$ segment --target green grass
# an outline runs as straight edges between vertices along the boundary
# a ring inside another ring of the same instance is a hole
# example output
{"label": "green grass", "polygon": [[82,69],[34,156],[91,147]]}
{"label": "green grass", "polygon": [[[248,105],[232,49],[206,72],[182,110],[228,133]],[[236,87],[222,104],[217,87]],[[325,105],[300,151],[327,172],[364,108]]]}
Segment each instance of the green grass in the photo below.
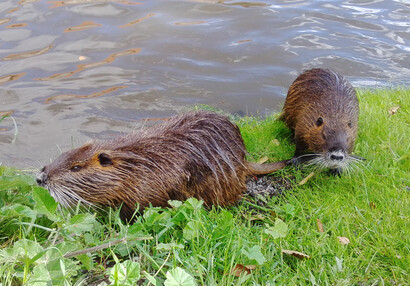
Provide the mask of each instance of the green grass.
{"label": "green grass", "polygon": [[[298,182],[307,176],[311,170],[288,168],[277,173],[292,178],[295,186],[283,196],[271,198],[264,207],[257,207],[247,198],[237,205],[225,209],[216,207],[210,210],[203,209],[201,202],[192,199],[182,204],[177,202],[172,209],[151,208],[132,225],[122,224],[116,212],[101,216],[81,212],[70,214],[56,211],[57,206],[45,190],[34,186],[34,178],[14,169],[0,167],[0,285],[100,285],[136,285],[137,281],[143,285],[234,285],[408,285],[410,258],[410,227],[409,223],[410,169],[410,90],[383,90],[359,91],[360,109],[359,133],[354,153],[367,159],[356,172],[337,177],[330,176],[325,172],[314,175],[306,184],[299,186]],[[291,157],[294,151],[289,130],[273,116],[260,121],[252,118],[236,118],[249,152],[249,159],[256,161],[266,156],[275,161]],[[282,249],[298,251],[310,256],[310,259],[301,259],[281,253]],[[233,272],[241,265],[250,265],[251,269],[237,277]],[[75,251],[101,245],[89,253],[76,254]],[[342,245],[337,237],[347,237],[350,243]],[[323,224],[324,232],[318,231],[318,219]],[[395,114],[390,115],[388,110],[400,106]],[[107,247],[109,241],[116,245]],[[185,279],[185,284],[177,282]]]}

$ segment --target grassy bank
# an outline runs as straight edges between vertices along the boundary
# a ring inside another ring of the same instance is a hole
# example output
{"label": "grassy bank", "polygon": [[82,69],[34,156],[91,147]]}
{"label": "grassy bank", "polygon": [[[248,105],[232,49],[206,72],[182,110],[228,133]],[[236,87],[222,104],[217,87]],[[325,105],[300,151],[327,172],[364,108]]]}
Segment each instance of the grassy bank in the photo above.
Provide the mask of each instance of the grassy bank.
{"label": "grassy bank", "polygon": [[[354,153],[367,159],[357,171],[335,178],[324,172],[316,174],[303,185],[297,184],[310,174],[311,170],[287,168],[276,174],[292,180],[293,188],[280,197],[268,198],[263,207],[259,207],[249,198],[230,208],[205,210],[199,202],[192,199],[183,203],[175,202],[172,209],[151,208],[131,226],[121,223],[116,212],[101,216],[80,212],[72,214],[58,212],[56,204],[45,190],[34,186],[33,177],[0,166],[0,285],[136,285],[137,281],[143,285],[342,285],[405,285],[409,282],[410,246],[409,204],[410,170],[410,90],[359,91],[361,112],[359,124],[359,133]],[[268,157],[274,161],[291,157],[294,149],[290,139],[290,132],[272,116],[262,121],[246,118],[237,119],[252,160]],[[298,251],[299,255],[290,255],[282,250]]]}

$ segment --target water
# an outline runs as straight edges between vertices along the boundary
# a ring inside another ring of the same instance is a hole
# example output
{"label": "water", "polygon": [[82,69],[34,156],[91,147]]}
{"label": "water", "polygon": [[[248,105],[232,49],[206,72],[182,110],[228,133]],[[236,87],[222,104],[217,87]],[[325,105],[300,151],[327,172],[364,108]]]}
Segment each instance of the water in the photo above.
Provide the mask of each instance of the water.
{"label": "water", "polygon": [[12,118],[7,118],[0,122],[0,164],[27,168],[38,168],[63,151],[80,145],[91,138],[106,138],[118,133],[128,132],[167,116],[186,110],[196,104],[208,104],[232,113],[262,116],[281,109],[288,87],[302,70],[314,67],[329,67],[348,77],[354,86],[378,88],[400,85],[408,86],[410,81],[410,1],[355,0],[347,1],[212,1],[126,0],[120,1],[78,0],[56,1],[26,0],[2,0],[0,6],[0,115],[11,114],[17,123],[17,133]]}

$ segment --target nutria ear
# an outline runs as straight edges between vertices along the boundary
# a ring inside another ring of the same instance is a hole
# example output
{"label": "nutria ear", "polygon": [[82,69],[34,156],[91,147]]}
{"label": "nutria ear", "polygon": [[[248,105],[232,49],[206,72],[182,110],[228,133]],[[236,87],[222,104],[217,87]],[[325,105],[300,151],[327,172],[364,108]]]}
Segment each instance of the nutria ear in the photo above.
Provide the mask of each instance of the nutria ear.
{"label": "nutria ear", "polygon": [[106,153],[100,153],[98,156],[98,158],[100,165],[104,167],[107,166],[112,166],[113,164],[112,160],[108,154]]}

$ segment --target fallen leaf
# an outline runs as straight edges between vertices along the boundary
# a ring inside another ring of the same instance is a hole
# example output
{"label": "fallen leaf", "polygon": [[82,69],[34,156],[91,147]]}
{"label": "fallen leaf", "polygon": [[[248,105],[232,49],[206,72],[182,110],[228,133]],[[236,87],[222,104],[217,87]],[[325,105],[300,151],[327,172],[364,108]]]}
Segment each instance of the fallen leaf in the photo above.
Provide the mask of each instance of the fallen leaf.
{"label": "fallen leaf", "polygon": [[308,255],[301,252],[290,250],[286,250],[282,249],[281,251],[282,253],[296,257],[300,259],[309,259],[312,258]]}
{"label": "fallen leaf", "polygon": [[272,139],[272,144],[276,146],[279,146],[280,144],[279,140],[278,139],[274,139],[273,141]]}
{"label": "fallen leaf", "polygon": [[79,61],[83,61],[87,59],[86,58],[85,56],[79,56]]}
{"label": "fallen leaf", "polygon": [[322,233],[324,232],[324,227],[320,219],[317,219],[317,227],[319,232]]}
{"label": "fallen leaf", "polygon": [[397,112],[400,107],[401,106],[397,106],[393,107],[388,111],[390,115],[394,115],[396,112],[397,114]]}
{"label": "fallen leaf", "polygon": [[304,185],[309,179],[313,177],[315,173],[313,172],[310,173],[310,174],[298,183],[298,185]]}
{"label": "fallen leaf", "polygon": [[262,164],[269,160],[269,158],[267,156],[263,156],[265,157],[260,158],[257,163],[260,164]]}
{"label": "fallen leaf", "polygon": [[238,277],[244,273],[246,273],[246,275],[248,275],[250,274],[252,270],[256,269],[257,266],[255,265],[248,265],[238,264],[231,270],[230,275],[232,275],[236,277]]}
{"label": "fallen leaf", "polygon": [[339,241],[339,243],[343,244],[341,245],[346,245],[350,243],[350,240],[348,238],[344,237],[337,237]]}
{"label": "fallen leaf", "polygon": [[369,205],[370,208],[372,209],[376,209],[376,204],[374,202],[370,202]]}

